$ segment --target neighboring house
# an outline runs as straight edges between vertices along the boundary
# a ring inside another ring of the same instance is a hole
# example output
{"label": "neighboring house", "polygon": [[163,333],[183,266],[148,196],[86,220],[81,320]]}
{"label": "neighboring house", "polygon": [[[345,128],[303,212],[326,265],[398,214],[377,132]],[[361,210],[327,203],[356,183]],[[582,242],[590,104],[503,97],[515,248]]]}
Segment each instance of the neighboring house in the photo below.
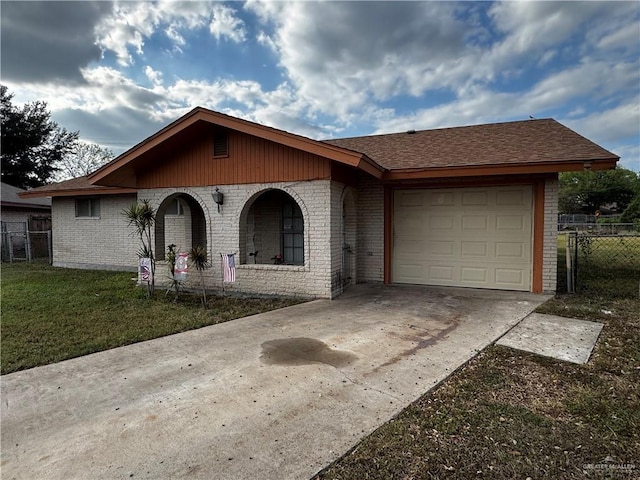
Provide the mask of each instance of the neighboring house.
{"label": "neighboring house", "polygon": [[22,198],[18,195],[28,191],[1,182],[0,187],[0,195],[1,199],[0,210],[0,218],[2,222],[9,223],[24,223],[30,226],[40,226],[38,223],[34,224],[34,220],[47,219],[51,219],[51,199],[47,198]]}
{"label": "neighboring house", "polygon": [[[236,253],[236,282],[224,288],[247,293],[288,294],[333,298],[350,282],[439,285],[544,292],[555,291],[558,171],[614,168],[620,158],[553,120],[547,119],[318,141],[197,107],[90,175],[29,191],[24,197],[53,196],[53,265],[86,268],[134,269],[137,264],[138,243],[120,212],[137,200],[149,199],[158,215],[154,238],[158,259],[163,261],[167,245],[174,243],[183,251],[197,244],[207,247],[212,264],[207,281],[212,289],[221,287],[220,253]],[[217,190],[224,195],[221,206],[214,201]],[[158,278],[165,275],[159,266]]]}
{"label": "neighboring house", "polygon": [[[35,231],[39,232],[51,230],[51,200],[47,198],[22,198],[18,195],[27,191],[4,183],[0,183],[0,196],[1,244],[0,248],[2,259],[6,261],[14,259],[27,259],[29,253],[26,247],[27,231]],[[33,245],[38,251],[42,250],[47,251],[47,244],[41,245],[42,241],[39,237],[36,241],[37,245]]]}

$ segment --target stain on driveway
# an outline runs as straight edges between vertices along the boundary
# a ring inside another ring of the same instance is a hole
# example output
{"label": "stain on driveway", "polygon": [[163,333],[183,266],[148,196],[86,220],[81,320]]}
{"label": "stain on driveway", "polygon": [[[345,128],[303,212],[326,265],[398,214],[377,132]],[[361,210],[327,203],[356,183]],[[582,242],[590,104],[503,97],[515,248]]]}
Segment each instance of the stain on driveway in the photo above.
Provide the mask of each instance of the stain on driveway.
{"label": "stain on driveway", "polygon": [[262,344],[262,354],[260,358],[263,363],[270,365],[287,365],[291,366],[300,365],[306,365],[316,363],[323,363],[337,368],[346,366],[357,360],[357,356],[349,352],[331,349],[326,343],[316,339],[301,337],[290,338],[270,340]]}

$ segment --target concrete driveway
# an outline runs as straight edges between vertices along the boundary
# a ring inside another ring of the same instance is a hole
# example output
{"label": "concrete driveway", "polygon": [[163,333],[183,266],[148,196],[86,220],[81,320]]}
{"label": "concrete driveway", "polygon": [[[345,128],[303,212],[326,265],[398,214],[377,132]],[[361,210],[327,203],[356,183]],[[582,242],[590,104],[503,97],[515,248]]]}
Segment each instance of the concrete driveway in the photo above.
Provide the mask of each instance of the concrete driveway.
{"label": "concrete driveway", "polygon": [[447,288],[397,287],[357,285],[335,301],[317,301],[1,377],[1,470],[3,479],[161,479],[184,478],[221,479],[308,479],[488,345],[493,342],[549,297],[534,294]]}

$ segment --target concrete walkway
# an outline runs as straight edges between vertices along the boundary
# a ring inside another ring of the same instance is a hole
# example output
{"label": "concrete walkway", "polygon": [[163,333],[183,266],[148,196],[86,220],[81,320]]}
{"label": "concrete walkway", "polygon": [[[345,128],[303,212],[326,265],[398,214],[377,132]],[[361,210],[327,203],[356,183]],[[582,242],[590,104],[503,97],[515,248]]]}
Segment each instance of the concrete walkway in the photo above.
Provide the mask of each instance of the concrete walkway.
{"label": "concrete walkway", "polygon": [[542,314],[532,313],[504,336],[496,342],[496,344],[561,360],[579,364],[587,363],[603,327],[602,323]]}
{"label": "concrete walkway", "polygon": [[540,295],[450,288],[392,287],[357,285],[335,301],[317,301],[1,377],[1,471],[3,479],[176,479],[181,478],[224,479],[304,479],[312,476],[444,378],[486,346],[497,339],[549,297]]}

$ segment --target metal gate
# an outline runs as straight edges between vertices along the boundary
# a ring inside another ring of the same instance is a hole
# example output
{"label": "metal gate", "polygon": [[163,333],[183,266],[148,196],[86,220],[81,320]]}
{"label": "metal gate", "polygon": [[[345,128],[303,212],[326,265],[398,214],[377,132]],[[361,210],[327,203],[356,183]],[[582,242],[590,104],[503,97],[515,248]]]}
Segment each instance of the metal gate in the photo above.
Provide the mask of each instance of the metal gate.
{"label": "metal gate", "polygon": [[27,222],[3,222],[1,224],[1,242],[0,249],[2,261],[8,262],[40,260],[46,260],[51,264],[52,258],[51,230],[29,230]]}
{"label": "metal gate", "polygon": [[566,234],[566,267],[567,289],[568,293],[578,293],[612,297],[635,298],[640,297],[640,235],[599,235],[571,232]]}

